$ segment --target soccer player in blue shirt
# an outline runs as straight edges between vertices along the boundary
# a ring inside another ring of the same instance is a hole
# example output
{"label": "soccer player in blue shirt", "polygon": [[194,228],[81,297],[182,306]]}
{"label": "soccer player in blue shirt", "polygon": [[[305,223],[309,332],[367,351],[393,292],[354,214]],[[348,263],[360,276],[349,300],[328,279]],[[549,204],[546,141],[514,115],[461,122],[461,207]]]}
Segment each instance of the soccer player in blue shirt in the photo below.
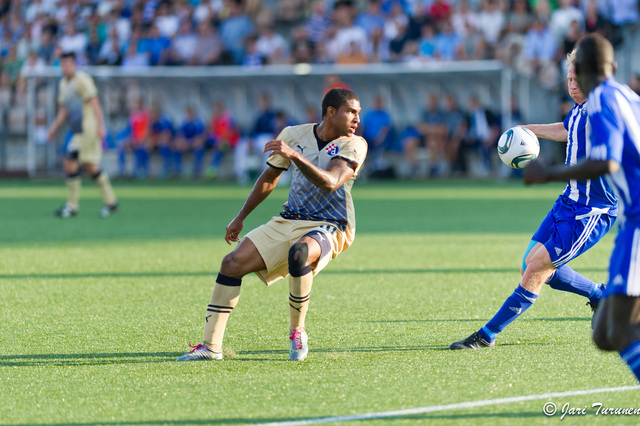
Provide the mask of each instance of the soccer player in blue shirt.
{"label": "soccer player in blue shirt", "polygon": [[[520,284],[495,315],[487,324],[467,338],[451,345],[450,349],[476,349],[494,346],[497,335],[534,303],[545,282],[554,289],[574,293],[588,298],[591,307],[595,312],[602,297],[604,287],[574,271],[567,263],[597,243],[614,224],[617,214],[617,199],[608,183],[601,177],[582,180],[571,179],[533,236],[523,256],[521,270],[523,276]],[[575,104],[562,123],[523,126],[534,132],[538,137],[567,142],[565,166],[571,166],[588,155],[588,144],[586,139],[587,113],[587,99],[576,82],[575,63],[575,50],[567,56],[567,88]]]}
{"label": "soccer player in blue shirt", "polygon": [[157,149],[161,156],[162,160],[162,171],[160,175],[161,178],[166,178],[170,175],[172,160],[172,154],[171,147],[175,133],[174,127],[170,119],[163,113],[161,111],[159,107],[154,105],[151,109],[151,114],[150,145],[149,149],[151,150]]}
{"label": "soccer player in blue shirt", "polygon": [[601,305],[596,313],[593,340],[600,349],[607,351],[617,351],[640,381],[640,97],[628,87],[617,82],[613,77],[615,70],[614,51],[610,42],[600,35],[590,34],[579,41],[576,50],[575,68],[579,85],[588,96],[588,123],[587,134],[591,147],[588,157],[570,168],[545,168],[537,164],[524,171],[524,179],[526,184],[573,179],[593,179],[605,175],[618,195],[620,202],[619,228],[610,260],[608,284]]}

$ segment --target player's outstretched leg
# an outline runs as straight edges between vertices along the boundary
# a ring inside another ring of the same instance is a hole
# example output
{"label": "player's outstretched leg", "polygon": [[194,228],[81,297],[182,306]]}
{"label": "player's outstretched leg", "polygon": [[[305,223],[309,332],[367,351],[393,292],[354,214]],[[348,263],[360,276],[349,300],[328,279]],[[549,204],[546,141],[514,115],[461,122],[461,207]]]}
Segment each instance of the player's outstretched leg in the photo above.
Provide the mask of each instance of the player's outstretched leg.
{"label": "player's outstretched leg", "polygon": [[211,299],[206,312],[202,344],[195,346],[192,351],[178,358],[177,361],[212,360],[223,360],[222,347],[222,342],[228,319],[231,312],[238,302],[241,285],[241,279],[232,277],[219,273],[217,277]]}

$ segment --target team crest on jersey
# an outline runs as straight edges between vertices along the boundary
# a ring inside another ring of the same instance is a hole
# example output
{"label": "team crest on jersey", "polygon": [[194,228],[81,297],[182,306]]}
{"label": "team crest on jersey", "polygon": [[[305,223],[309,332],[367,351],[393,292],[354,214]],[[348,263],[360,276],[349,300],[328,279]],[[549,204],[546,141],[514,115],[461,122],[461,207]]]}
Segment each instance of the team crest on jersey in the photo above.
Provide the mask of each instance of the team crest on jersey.
{"label": "team crest on jersey", "polygon": [[333,156],[337,154],[339,150],[338,146],[333,143],[331,143],[325,148],[326,152],[329,156]]}

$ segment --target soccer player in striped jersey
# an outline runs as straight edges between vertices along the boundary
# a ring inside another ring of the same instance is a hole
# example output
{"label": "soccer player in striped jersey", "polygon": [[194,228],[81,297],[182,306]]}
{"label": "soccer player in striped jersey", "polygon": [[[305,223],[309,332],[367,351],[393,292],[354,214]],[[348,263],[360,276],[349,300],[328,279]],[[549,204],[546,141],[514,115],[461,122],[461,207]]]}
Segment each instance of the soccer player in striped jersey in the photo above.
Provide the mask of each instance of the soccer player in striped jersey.
{"label": "soccer player in striped jersey", "polygon": [[640,97],[627,86],[617,82],[613,77],[615,71],[614,50],[610,42],[600,35],[590,34],[579,41],[576,50],[575,68],[579,85],[588,96],[588,112],[589,122],[587,133],[591,148],[588,158],[571,167],[563,169],[535,167],[525,172],[525,183],[539,183],[569,179],[592,179],[605,175],[618,195],[620,202],[620,213],[618,230],[610,260],[608,284],[600,307],[596,313],[593,340],[599,348],[606,351],[617,351],[640,381]]}
{"label": "soccer player in striped jersey", "polygon": [[[333,259],[352,244],[355,234],[355,213],[350,191],[367,155],[367,143],[354,133],[359,123],[360,104],[356,95],[350,90],[338,88],[328,91],[322,102],[322,123],[285,127],[277,138],[266,143],[263,152],[270,153],[267,163],[269,167],[261,174],[242,208],[226,229],[225,241],[229,244],[240,241],[237,247],[223,259],[205,319],[203,342],[177,361],[222,360],[222,340],[228,317],[238,301],[242,278],[253,271],[267,286],[289,274],[290,360],[303,361],[309,352],[304,319],[308,310],[313,277]],[[289,197],[282,212],[267,223],[251,231],[241,241],[239,236],[243,228],[245,219],[274,189],[282,172],[293,168]]]}
{"label": "soccer player in striped jersey", "polygon": [[[604,287],[574,271],[567,263],[597,243],[611,228],[617,216],[617,200],[611,188],[603,177],[581,180],[571,179],[533,236],[524,254],[521,267],[522,281],[512,295],[508,297],[500,309],[487,324],[467,338],[451,345],[450,349],[476,349],[494,346],[497,335],[534,303],[545,283],[554,289],[574,293],[588,298],[588,303],[595,312],[602,297]],[[576,81],[575,50],[567,56],[567,89],[575,104],[563,122],[523,126],[534,132],[538,137],[567,142],[565,166],[571,166],[587,156],[591,145],[586,137],[587,115],[587,100]]]}

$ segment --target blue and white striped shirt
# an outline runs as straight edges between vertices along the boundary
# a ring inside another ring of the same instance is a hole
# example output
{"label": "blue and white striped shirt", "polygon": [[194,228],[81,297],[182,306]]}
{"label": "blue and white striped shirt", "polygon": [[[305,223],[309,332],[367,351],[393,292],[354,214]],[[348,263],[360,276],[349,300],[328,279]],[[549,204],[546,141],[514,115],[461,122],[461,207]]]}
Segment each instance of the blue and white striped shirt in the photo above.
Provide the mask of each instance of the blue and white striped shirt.
{"label": "blue and white striped shirt", "polygon": [[616,173],[606,176],[621,201],[619,222],[622,227],[627,223],[635,227],[640,227],[640,97],[627,86],[619,83],[613,78],[609,78],[596,87],[590,94],[588,98],[588,106],[589,124],[586,132],[591,143],[590,158],[596,160],[614,160],[622,166]]}
{"label": "blue and white striped shirt", "polygon": [[[573,179],[569,180],[563,194],[570,199],[581,204],[591,207],[601,209],[612,209],[611,213],[615,213],[617,202],[616,196],[604,177],[587,180],[577,180]],[[588,102],[581,104],[576,103],[564,121],[564,126],[568,132],[565,165],[570,166],[575,164],[580,160],[588,156],[591,146],[590,141],[586,138],[587,114],[587,106]]]}

